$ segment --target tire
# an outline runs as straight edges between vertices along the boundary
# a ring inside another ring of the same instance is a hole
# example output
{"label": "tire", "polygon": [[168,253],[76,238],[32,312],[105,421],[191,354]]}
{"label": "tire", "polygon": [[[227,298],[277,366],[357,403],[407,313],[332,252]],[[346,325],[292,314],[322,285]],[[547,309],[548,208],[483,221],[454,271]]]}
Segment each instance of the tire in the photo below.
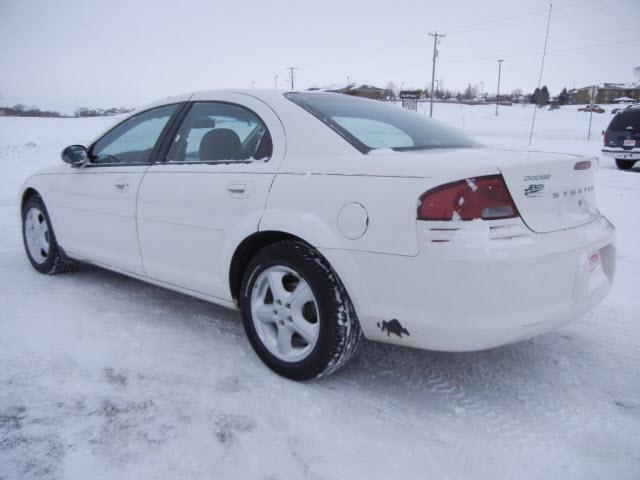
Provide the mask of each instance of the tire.
{"label": "tire", "polygon": [[28,258],[34,269],[43,274],[54,274],[66,272],[77,268],[77,264],[66,258],[57,243],[50,219],[42,198],[35,193],[27,199],[22,208],[22,233],[25,250]]}
{"label": "tire", "polygon": [[280,375],[293,380],[307,380],[331,374],[346,364],[355,353],[361,336],[361,331],[354,307],[337,274],[320,254],[306,244],[296,241],[283,241],[265,247],[252,258],[244,273],[240,297],[240,304],[243,323],[246,334],[255,352],[267,366]]}
{"label": "tire", "polygon": [[616,165],[619,169],[624,170],[630,170],[634,165],[636,161],[636,160],[615,159]]}

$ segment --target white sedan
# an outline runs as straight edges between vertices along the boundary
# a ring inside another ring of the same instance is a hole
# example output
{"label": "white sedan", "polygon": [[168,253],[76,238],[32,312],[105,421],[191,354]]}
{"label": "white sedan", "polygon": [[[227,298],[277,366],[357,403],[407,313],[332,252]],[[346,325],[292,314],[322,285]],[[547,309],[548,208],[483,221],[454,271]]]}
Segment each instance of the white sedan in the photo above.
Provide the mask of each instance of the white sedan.
{"label": "white sedan", "polygon": [[129,116],[86,147],[74,144],[61,153],[65,164],[32,174],[20,191],[23,234],[28,259],[37,271],[49,274],[68,270],[79,262],[87,262],[228,307],[240,309],[246,333],[258,356],[274,371],[292,379],[307,379],[332,373],[352,357],[361,338],[432,350],[461,351],[484,349],[528,338],[558,327],[582,315],[603,299],[610,289],[615,269],[614,228],[596,208],[594,182],[598,159],[559,154],[483,148],[465,135],[416,113],[376,101],[335,94],[249,90],[200,92],[162,100]]}

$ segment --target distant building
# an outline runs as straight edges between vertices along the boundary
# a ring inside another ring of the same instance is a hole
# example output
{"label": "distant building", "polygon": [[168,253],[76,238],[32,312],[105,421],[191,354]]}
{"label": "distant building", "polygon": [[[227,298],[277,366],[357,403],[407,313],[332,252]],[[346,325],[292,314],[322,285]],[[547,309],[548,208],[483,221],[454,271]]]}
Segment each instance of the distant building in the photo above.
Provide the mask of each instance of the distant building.
{"label": "distant building", "polygon": [[[597,84],[598,92],[595,99],[595,103],[613,103],[616,98],[623,97],[629,97],[640,102],[640,84],[608,83]],[[590,102],[590,96],[591,86],[588,86],[568,91],[568,104],[586,104]]]}

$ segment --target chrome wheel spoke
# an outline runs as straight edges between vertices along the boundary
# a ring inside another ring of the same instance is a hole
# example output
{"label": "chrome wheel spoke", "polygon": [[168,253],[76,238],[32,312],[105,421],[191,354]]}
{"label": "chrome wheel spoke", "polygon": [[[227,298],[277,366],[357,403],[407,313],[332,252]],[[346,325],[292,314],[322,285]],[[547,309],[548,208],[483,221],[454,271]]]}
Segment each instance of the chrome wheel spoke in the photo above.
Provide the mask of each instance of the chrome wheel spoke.
{"label": "chrome wheel spoke", "polygon": [[273,308],[269,305],[264,304],[255,308],[254,312],[254,316],[259,320],[264,323],[272,323],[276,321],[276,317],[274,314]]}
{"label": "chrome wheel spoke", "polygon": [[292,343],[292,330],[287,327],[279,327],[277,334],[277,348],[279,352],[283,355],[287,355],[293,350]]}
{"label": "chrome wheel spoke", "polygon": [[48,251],[48,245],[44,238],[42,236],[35,240],[39,248],[46,252]]}
{"label": "chrome wheel spoke", "polygon": [[273,270],[268,272],[268,281],[271,292],[274,300],[281,300],[289,294],[285,289],[282,282],[283,278],[286,274],[286,272],[282,271]]}
{"label": "chrome wheel spoke", "polygon": [[291,293],[287,301],[291,306],[291,308],[297,310],[301,310],[304,305],[309,302],[314,300],[313,293],[305,280],[301,279],[300,280],[294,291]]}
{"label": "chrome wheel spoke", "polygon": [[309,322],[300,314],[296,314],[292,316],[293,322],[292,326],[295,332],[299,335],[309,344],[314,344],[317,337],[318,332],[318,328],[317,323],[313,324]]}

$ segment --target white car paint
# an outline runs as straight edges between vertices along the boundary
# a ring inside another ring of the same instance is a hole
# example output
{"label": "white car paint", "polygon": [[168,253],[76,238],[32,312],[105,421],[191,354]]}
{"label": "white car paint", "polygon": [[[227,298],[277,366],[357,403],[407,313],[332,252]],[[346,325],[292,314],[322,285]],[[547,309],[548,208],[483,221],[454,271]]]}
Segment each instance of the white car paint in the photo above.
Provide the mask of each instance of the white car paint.
{"label": "white car paint", "polygon": [[[412,152],[380,151],[362,154],[311,114],[284,97],[283,92],[250,90],[202,92],[157,102],[153,106],[188,100],[215,100],[241,104],[261,116],[273,138],[273,155],[269,161],[239,164],[155,165],[139,167],[74,168],[67,164],[32,175],[22,189],[35,188],[45,200],[60,245],[70,256],[227,306],[234,306],[228,274],[235,249],[248,237],[260,231],[278,231],[297,236],[319,250],[336,270],[354,303],[364,335],[370,339],[438,350],[469,350],[486,348],[530,337],[559,326],[584,313],[604,297],[611,287],[615,267],[614,228],[597,210],[593,185],[597,160],[568,155],[475,148]],[[502,173],[521,216],[507,220],[430,222],[416,220],[417,201],[424,192],[443,183]],[[381,325],[397,318],[409,335],[390,335]],[[544,184],[541,196],[525,196],[525,190],[529,184]],[[591,161],[589,169],[573,170],[576,162]],[[115,187],[125,177],[128,189]]]}

